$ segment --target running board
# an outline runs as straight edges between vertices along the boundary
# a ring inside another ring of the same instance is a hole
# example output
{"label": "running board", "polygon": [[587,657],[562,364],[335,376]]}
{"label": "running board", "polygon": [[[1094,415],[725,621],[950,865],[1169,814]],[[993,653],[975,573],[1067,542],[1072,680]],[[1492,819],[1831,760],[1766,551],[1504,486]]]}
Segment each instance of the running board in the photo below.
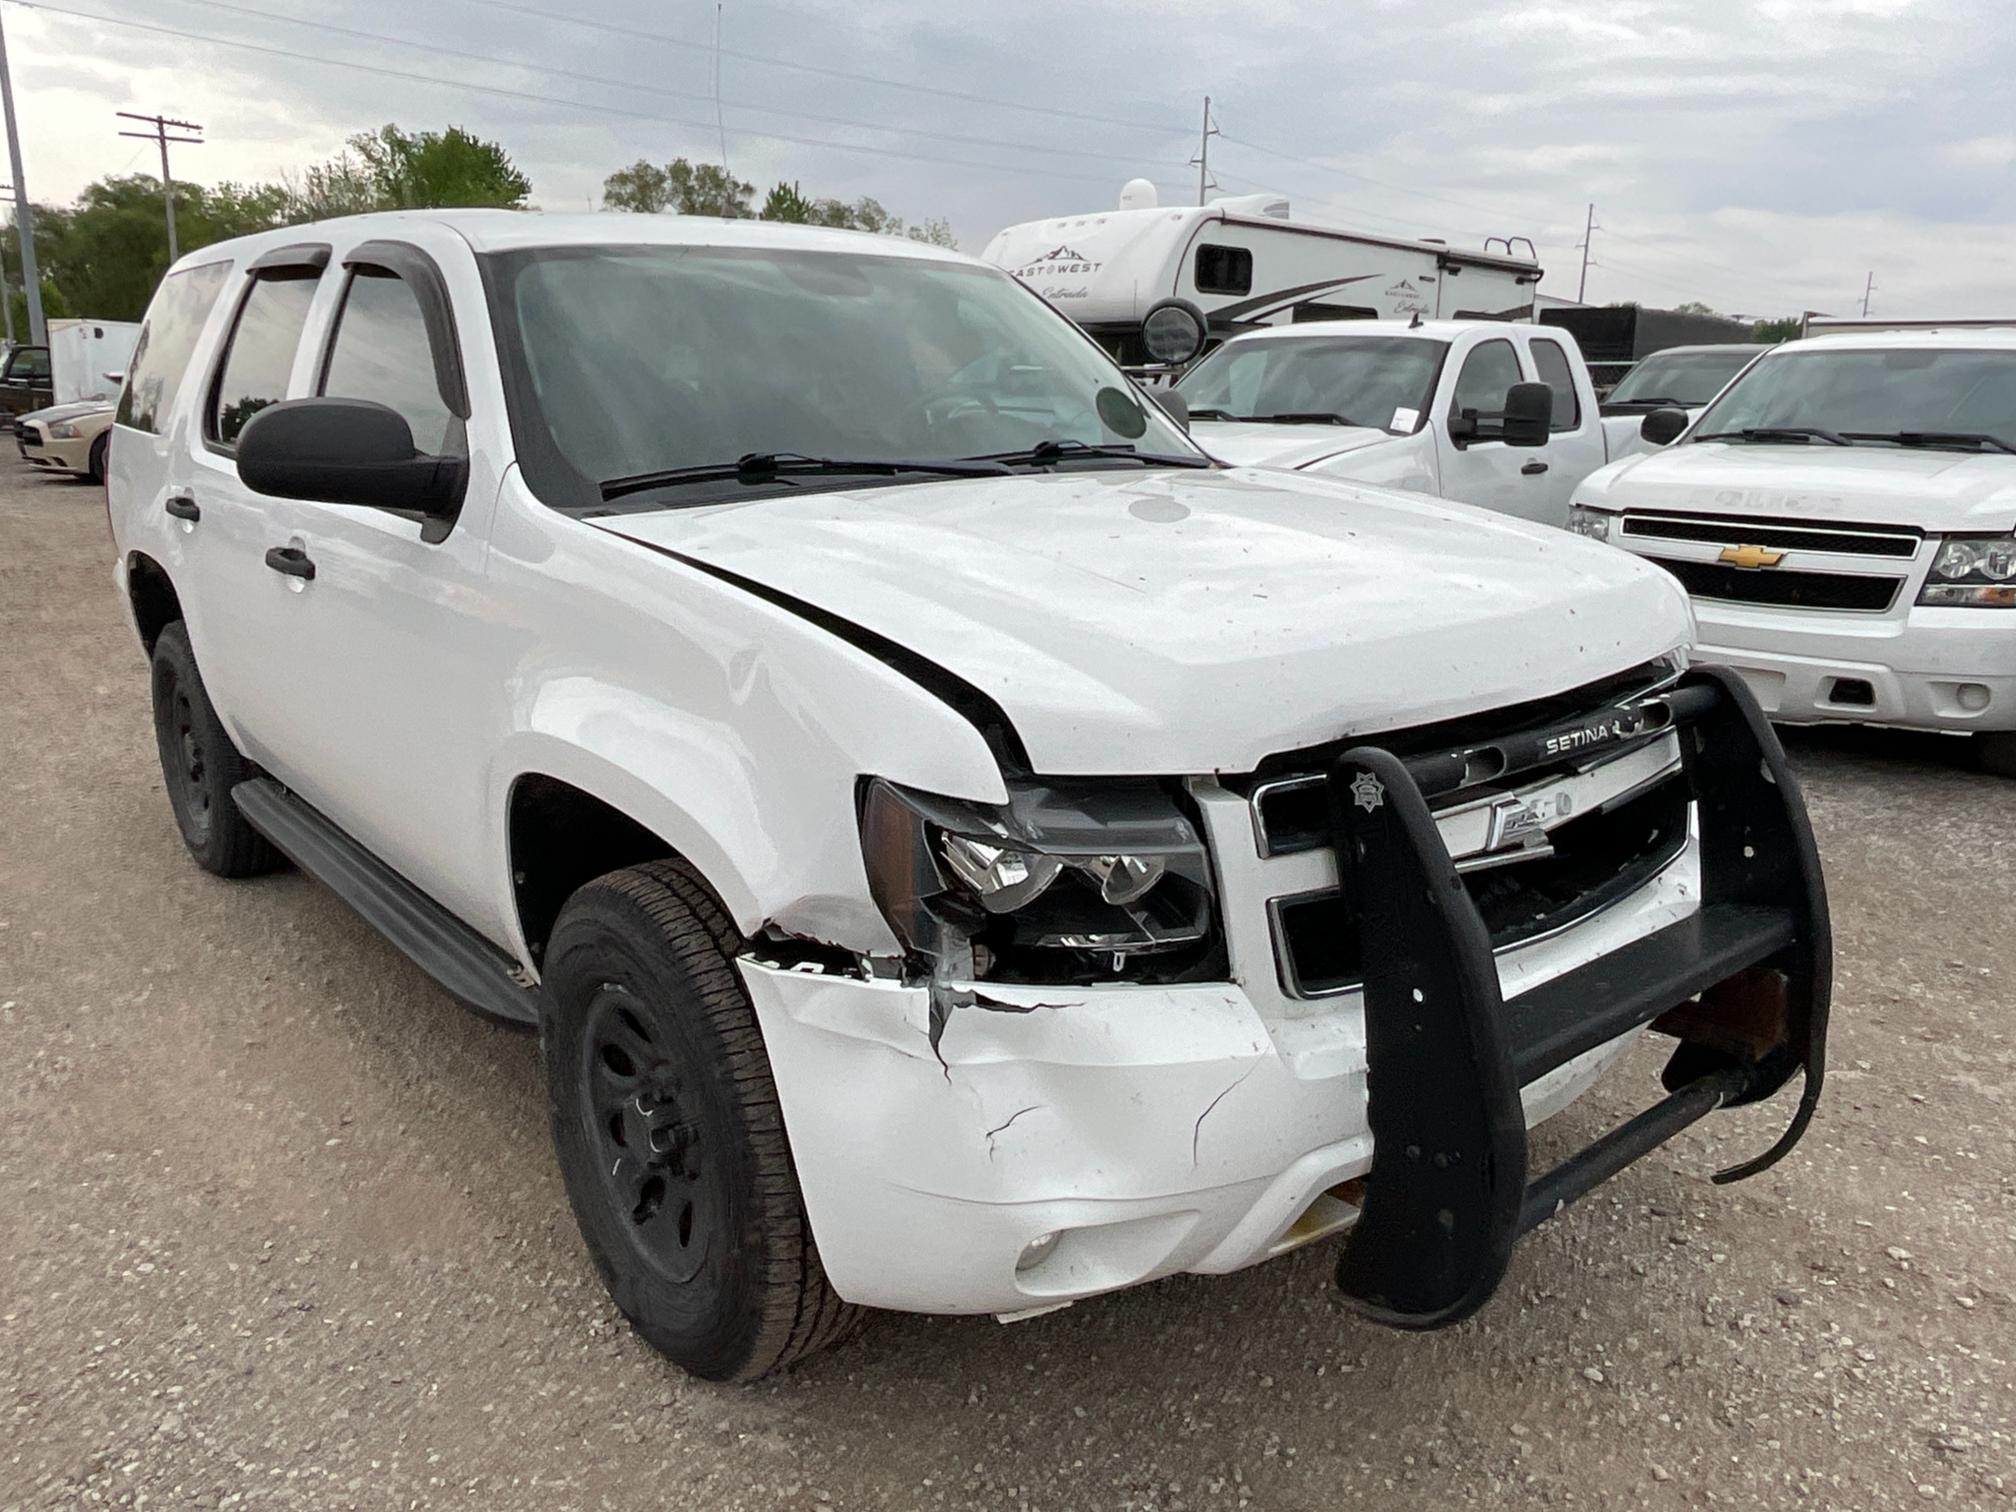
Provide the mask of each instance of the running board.
{"label": "running board", "polygon": [[249,823],[304,872],[326,886],[465,1006],[509,1028],[536,1032],[539,1024],[539,992],[518,982],[515,964],[502,952],[384,864],[317,811],[270,778],[256,778],[236,785],[231,796]]}

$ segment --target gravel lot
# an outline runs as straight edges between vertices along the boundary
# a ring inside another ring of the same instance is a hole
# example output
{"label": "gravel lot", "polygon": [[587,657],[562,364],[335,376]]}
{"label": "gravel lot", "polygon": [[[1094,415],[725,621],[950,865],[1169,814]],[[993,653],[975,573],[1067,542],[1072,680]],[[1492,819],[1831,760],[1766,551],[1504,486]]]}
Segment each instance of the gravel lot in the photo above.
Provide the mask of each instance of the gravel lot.
{"label": "gravel lot", "polygon": [[[1598,1508],[2016,1506],[2016,1148],[2007,985],[2016,979],[2016,837],[2001,832],[2016,786],[1972,773],[1959,743],[1872,734],[1797,738],[1834,902],[1839,958],[1832,1077],[1816,1128],[1789,1161],[1751,1184],[1714,1190],[1705,1173],[1774,1136],[1787,1104],[1721,1116],[1643,1161],[1521,1247],[1504,1293],[1479,1319],[1444,1333],[1408,1337],[1356,1322],[1334,1302],[1325,1247],[1225,1279],[1179,1278],[1022,1324],[881,1316],[856,1340],[771,1385],[737,1390],[689,1382],[633,1338],[600,1291],[572,1228],[547,1144],[534,1045],[462,1012],[330,896],[296,874],[231,885],[197,872],[176,837],[154,764],[143,663],[114,603],[100,494],[0,459],[0,1506],[642,1508],[1441,1508],[1491,1500]],[[1649,1050],[1542,1136],[1557,1149],[1632,1106],[1657,1061]]]}

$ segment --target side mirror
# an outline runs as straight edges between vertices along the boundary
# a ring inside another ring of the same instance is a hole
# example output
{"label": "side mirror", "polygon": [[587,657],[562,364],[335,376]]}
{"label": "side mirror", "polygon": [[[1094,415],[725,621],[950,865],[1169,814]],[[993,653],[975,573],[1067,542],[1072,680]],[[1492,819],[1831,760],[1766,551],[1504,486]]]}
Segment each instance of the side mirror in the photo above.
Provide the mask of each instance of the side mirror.
{"label": "side mirror", "polygon": [[1507,391],[1501,425],[1501,438],[1507,446],[1531,448],[1546,446],[1550,439],[1554,405],[1554,392],[1547,383],[1523,382],[1511,386]]}
{"label": "side mirror", "polygon": [[1685,432],[1691,422],[1686,410],[1676,407],[1665,407],[1649,411],[1641,421],[1639,433],[1643,441],[1656,446],[1667,446]]}
{"label": "side mirror", "polygon": [[1192,302],[1178,298],[1167,298],[1150,307],[1142,320],[1142,336],[1144,349],[1152,362],[1169,366],[1180,366],[1191,361],[1202,351],[1208,336],[1208,324],[1202,311]]}
{"label": "side mirror", "polygon": [[1164,385],[1145,390],[1170,419],[1187,432],[1190,426],[1190,413],[1186,398],[1176,389]]}
{"label": "side mirror", "polygon": [[317,397],[280,401],[258,410],[237,438],[237,466],[241,480],[255,492],[272,496],[410,512],[446,521],[460,508],[468,470],[464,459],[418,453],[406,418],[384,405],[364,400]]}

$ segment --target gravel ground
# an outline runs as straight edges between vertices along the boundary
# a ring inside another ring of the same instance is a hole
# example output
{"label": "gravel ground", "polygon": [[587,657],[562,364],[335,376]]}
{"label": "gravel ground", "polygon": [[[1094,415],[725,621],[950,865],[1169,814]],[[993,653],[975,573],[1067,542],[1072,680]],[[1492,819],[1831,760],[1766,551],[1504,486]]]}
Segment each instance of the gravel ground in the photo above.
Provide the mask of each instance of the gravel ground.
{"label": "gravel ground", "polygon": [[[1814,1132],[1790,1160],[1753,1183],[1715,1190],[1705,1173],[1774,1136],[1786,1105],[1719,1116],[1641,1162],[1523,1245],[1501,1298],[1463,1327],[1411,1337],[1360,1324],[1334,1302],[1325,1246],[1228,1278],[1178,1278],[1022,1324],[880,1316],[853,1342],[755,1390],[688,1381],[632,1337],[600,1290],[570,1223],[547,1143],[534,1045],[465,1014],[328,895],[296,874],[235,886],[197,872],[175,836],[151,750],[143,664],[114,604],[99,493],[0,463],[0,1506],[640,1508],[1441,1508],[1493,1500],[1598,1507],[2004,1507],[2016,1502],[2016,1164],[2006,983],[2016,979],[2016,840],[1996,828],[2016,789],[1970,771],[1958,742],[1865,734],[1796,740],[1829,872],[1839,952],[1833,1077]],[[1556,1149],[1630,1108],[1657,1063],[1648,1049],[1541,1137]]]}

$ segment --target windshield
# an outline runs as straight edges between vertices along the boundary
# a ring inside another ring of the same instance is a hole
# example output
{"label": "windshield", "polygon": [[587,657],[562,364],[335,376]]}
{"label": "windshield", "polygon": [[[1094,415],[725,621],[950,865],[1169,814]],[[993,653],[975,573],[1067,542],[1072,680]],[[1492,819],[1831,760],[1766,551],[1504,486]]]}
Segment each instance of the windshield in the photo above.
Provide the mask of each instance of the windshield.
{"label": "windshield", "polygon": [[1333,415],[1358,425],[1411,433],[1423,422],[1447,346],[1444,341],[1405,337],[1341,336],[1265,338],[1227,343],[1185,375],[1178,386],[1193,415],[1201,419],[1264,419],[1281,416]]}
{"label": "windshield", "polygon": [[[1183,434],[1076,328],[1004,273],[983,267],[907,256],[769,248],[611,245],[495,253],[487,260],[493,311],[506,344],[514,434],[527,481],[543,501],[568,509],[600,506],[602,483],[763,454],[940,461],[1022,451],[1051,440],[1200,458]],[[1139,465],[1107,457],[1072,461],[1073,466]]]}
{"label": "windshield", "polygon": [[1915,433],[1993,435],[2016,444],[2016,351],[1918,348],[1810,350],[1767,355],[1730,387],[1695,424],[1694,437],[1755,430],[1811,429],[1853,439]]}
{"label": "windshield", "polygon": [[1754,346],[1733,345],[1727,348],[1706,351],[1657,353],[1636,364],[1609,394],[1607,403],[1653,402],[1688,407],[1705,405],[1718,394],[1731,378],[1759,354]]}

